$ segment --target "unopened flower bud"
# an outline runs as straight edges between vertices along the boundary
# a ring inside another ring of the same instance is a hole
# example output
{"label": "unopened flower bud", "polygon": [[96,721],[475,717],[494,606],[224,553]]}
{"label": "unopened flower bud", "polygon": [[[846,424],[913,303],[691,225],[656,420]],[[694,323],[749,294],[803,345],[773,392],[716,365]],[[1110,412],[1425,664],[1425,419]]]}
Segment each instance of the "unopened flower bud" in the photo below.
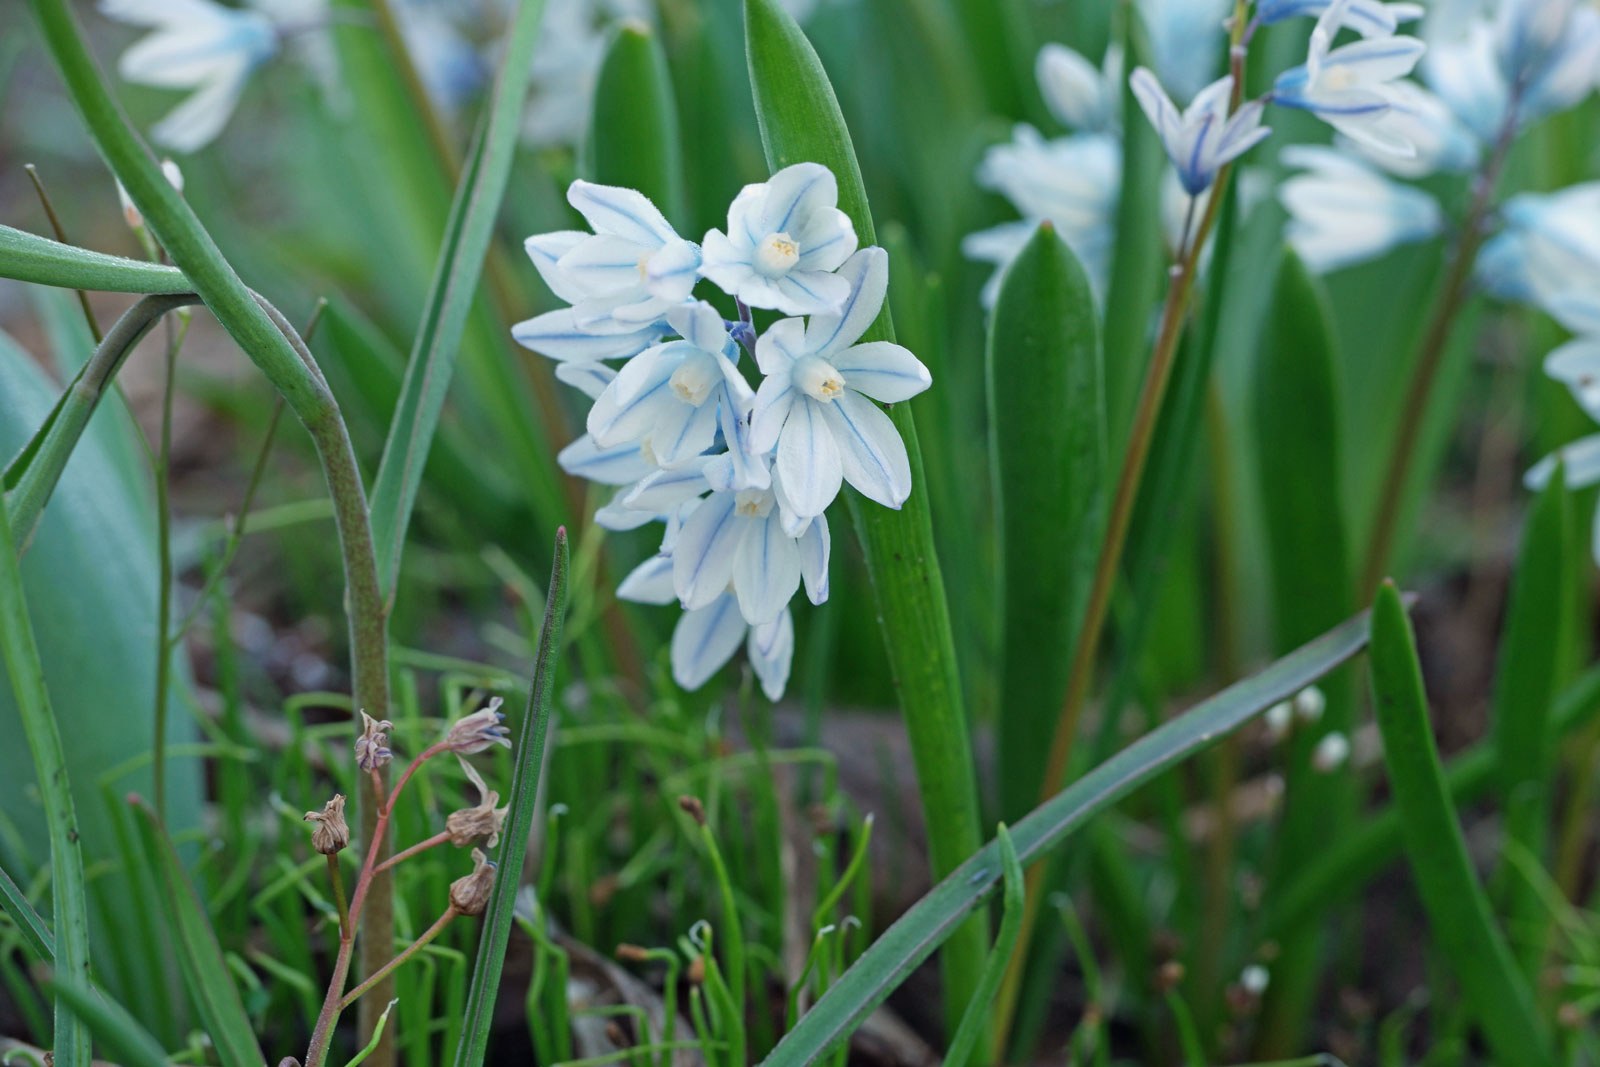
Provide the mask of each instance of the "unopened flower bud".
{"label": "unopened flower bud", "polygon": [[1309,685],[1295,696],[1293,702],[1295,712],[1302,722],[1313,723],[1320,719],[1326,707],[1326,696],[1319,687]]}
{"label": "unopened flower bud", "polygon": [[[132,202],[124,186],[118,179],[116,185],[125,220],[131,230],[143,230],[145,226],[142,214]],[[177,164],[172,159],[164,159],[161,164],[163,174],[174,189],[181,193],[184,187],[183,175]]]}
{"label": "unopened flower bud", "polygon": [[1269,984],[1270,976],[1266,968],[1258,964],[1252,964],[1245,967],[1241,973],[1239,983],[1244,990],[1253,996],[1259,997],[1265,992]]}
{"label": "unopened flower bud", "polygon": [[486,857],[482,851],[475,848],[472,852],[474,868],[471,873],[453,882],[450,888],[449,898],[452,906],[463,915],[474,916],[482,915],[486,908],[493,886],[497,866]]}
{"label": "unopened flower bud", "polygon": [[704,805],[700,799],[693,796],[686,795],[678,797],[678,804],[681,810],[688,814],[699,826],[706,826],[707,820]]}
{"label": "unopened flower bud", "polygon": [[500,794],[488,788],[476,769],[464,760],[460,759],[463,770],[479,794],[480,802],[477,806],[450,813],[446,821],[446,831],[455,847],[464,847],[481,838],[486,838],[488,846],[492,848],[498,843],[500,831],[510,807],[495,808]]}
{"label": "unopened flower bud", "polygon": [[1268,708],[1264,716],[1265,722],[1269,735],[1273,741],[1280,741],[1288,734],[1292,721],[1293,708],[1289,701],[1281,701]]}
{"label": "unopened flower bud", "polygon": [[315,823],[312,832],[312,843],[315,850],[325,855],[335,855],[348,846],[350,837],[344,814],[346,798],[341,794],[336,794],[325,805],[321,812],[306,812],[303,820]]}
{"label": "unopened flower bud", "polygon": [[503,725],[505,715],[499,711],[503,703],[502,698],[494,697],[485,708],[462,718],[452,725],[446,736],[444,743],[446,747],[460,754],[475,754],[497,744],[510,749],[509,729]]}
{"label": "unopened flower bud", "polygon": [[622,943],[617,946],[615,953],[616,958],[622,961],[639,963],[648,961],[650,957],[649,950],[636,944]]}
{"label": "unopened flower bud", "polygon": [[362,772],[370,772],[389,763],[392,758],[392,752],[389,747],[387,732],[393,728],[392,722],[385,720],[375,720],[363,710],[361,714],[363,727],[355,742],[355,754],[358,767]]}
{"label": "unopened flower bud", "polygon": [[1345,735],[1339,732],[1331,732],[1323,737],[1316,746],[1313,752],[1311,761],[1314,769],[1321,773],[1330,773],[1336,770],[1346,762],[1350,754],[1350,744]]}

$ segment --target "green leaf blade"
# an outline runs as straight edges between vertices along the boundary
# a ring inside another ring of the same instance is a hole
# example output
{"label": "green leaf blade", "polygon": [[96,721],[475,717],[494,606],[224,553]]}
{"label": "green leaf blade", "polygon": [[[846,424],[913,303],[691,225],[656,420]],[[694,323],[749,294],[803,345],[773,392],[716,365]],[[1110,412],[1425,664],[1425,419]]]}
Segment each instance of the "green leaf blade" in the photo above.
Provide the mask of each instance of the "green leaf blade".
{"label": "green leaf blade", "polygon": [[1086,272],[1049,223],[1042,224],[1006,272],[991,320],[987,359],[990,441],[996,502],[1002,604],[1000,708],[997,736],[1002,818],[1017,819],[1037,803],[1048,753],[1038,740],[1051,734],[1067,684],[1072,649],[1099,549],[1106,457],[1106,420],[1102,359],[1096,311]]}
{"label": "green leaf blade", "polygon": [[[1025,866],[1036,861],[1086,822],[1138,788],[1214,744],[1277,702],[1299,691],[1361,651],[1367,643],[1368,621],[1364,614],[1346,622],[1255,675],[1224,690],[1125,748],[1010,828],[1018,859]],[[844,1040],[915,968],[958,929],[964,918],[987,900],[1002,879],[1001,847],[993,842],[969,857],[880,936],[762,1061],[769,1067],[798,1067],[813,1063]]]}
{"label": "green leaf blade", "polygon": [[679,125],[666,56],[650,25],[641,21],[627,20],[618,25],[605,52],[596,83],[587,146],[587,172],[594,182],[636,189],[656,204],[669,219],[682,219],[685,212]]}
{"label": "green leaf blade", "polygon": [[455,1052],[455,1067],[480,1067],[484,1063],[490,1028],[513,917],[542,771],[553,690],[567,608],[569,565],[565,528],[557,530],[555,553],[527,707],[518,734],[520,738],[510,795],[510,806],[497,859],[499,870],[486,911],[465,1010],[460,1039]]}
{"label": "green leaf blade", "polygon": [[1492,917],[1486,895],[1472,867],[1454,806],[1449,797],[1428,717],[1427,703],[1409,620],[1393,583],[1386,583],[1379,589],[1371,617],[1372,685],[1386,764],[1410,863],[1436,944],[1462,987],[1468,1005],[1499,1061],[1542,1067],[1556,1063],[1547,1034],[1537,1022],[1532,995]]}

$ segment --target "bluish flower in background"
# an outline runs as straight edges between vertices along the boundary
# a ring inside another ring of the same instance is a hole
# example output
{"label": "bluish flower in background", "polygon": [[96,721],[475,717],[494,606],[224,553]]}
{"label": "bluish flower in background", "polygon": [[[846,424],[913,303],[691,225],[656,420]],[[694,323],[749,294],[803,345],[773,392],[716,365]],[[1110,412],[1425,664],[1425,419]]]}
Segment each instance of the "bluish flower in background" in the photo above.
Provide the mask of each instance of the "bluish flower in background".
{"label": "bluish flower in background", "polygon": [[1572,186],[1554,193],[1529,193],[1510,198],[1501,208],[1502,230],[1487,242],[1478,258],[1477,279],[1487,290],[1503,299],[1534,304],[1550,312],[1575,292],[1600,291],[1600,181]]}
{"label": "bluish flower in background", "polygon": [[[1543,369],[1555,380],[1567,386],[1575,400],[1592,419],[1600,422],[1600,294],[1590,293],[1587,300],[1566,308],[1566,321],[1575,328],[1587,331],[1553,351],[1546,359]],[[1554,473],[1558,459],[1562,465],[1566,484],[1574,489],[1600,484],[1600,434],[1591,434],[1566,445],[1539,461],[1525,476],[1525,484],[1534,491],[1542,488]],[[1600,562],[1600,510],[1596,511],[1592,527],[1591,552]]]}
{"label": "bluish flower in background", "polygon": [[1441,97],[1410,81],[1398,81],[1389,84],[1390,109],[1376,124],[1386,132],[1386,139],[1411,143],[1415,154],[1401,155],[1391,151],[1373,149],[1370,144],[1337,137],[1338,143],[1392,173],[1406,178],[1419,178],[1439,172],[1465,172],[1475,168],[1481,156],[1479,140]]}
{"label": "bluish flower in background", "polygon": [[[1227,38],[1224,23],[1233,8],[1232,0],[1137,0],[1137,7],[1148,36],[1153,66],[1177,102],[1188,102],[1214,80],[1224,62]],[[1120,96],[1120,75],[1115,81]]]}
{"label": "bluish flower in background", "polygon": [[1123,57],[1120,47],[1114,44],[1108,48],[1101,67],[1097,68],[1078,52],[1059,43],[1050,43],[1043,46],[1036,57],[1035,74],[1044,102],[1054,118],[1068,129],[1090,132],[1113,131],[1120,125],[1120,112]]}
{"label": "bluish flower in background", "polygon": [[1335,0],[1320,16],[1311,36],[1306,64],[1280,73],[1275,82],[1271,99],[1280,105],[1309,111],[1352,140],[1375,149],[1403,156],[1416,155],[1416,146],[1390,125],[1390,112],[1397,101],[1391,85],[1411,72],[1426,49],[1417,38],[1401,36],[1373,37],[1333,48],[1333,42],[1350,8],[1350,0]]}
{"label": "bluish flower in background", "polygon": [[461,19],[465,5],[439,0],[405,0],[392,6],[401,33],[425,90],[443,112],[454,115],[484,89],[492,75],[489,64],[463,30]]}
{"label": "bluish flower in background", "polygon": [[851,294],[839,312],[813,316],[806,324],[797,319],[783,319],[761,334],[755,353],[763,375],[751,421],[751,444],[758,454],[776,448],[775,470],[797,515],[802,521],[822,514],[846,481],[868,498],[890,508],[899,508],[911,493],[910,468],[906,449],[892,421],[872,400],[890,403],[907,400],[928,388],[932,380],[926,367],[902,346],[888,342],[854,343],[877,317],[887,290],[888,256],[879,248],[858,251],[839,271],[851,284]]}
{"label": "bluish flower in background", "polygon": [[1011,142],[990,147],[978,167],[977,183],[1008,198],[1024,219],[1004,224],[968,235],[961,246],[965,256],[997,265],[982,295],[986,306],[991,306],[997,294],[1000,275],[1041,222],[1049,220],[1083,264],[1097,293],[1103,293],[1108,270],[1121,177],[1121,137],[1105,133],[1076,134],[1047,141],[1032,126],[1018,125]]}
{"label": "bluish flower in background", "polygon": [[1424,13],[1423,5],[1415,3],[1385,3],[1380,0],[1353,0],[1341,6],[1335,4],[1334,0],[1257,0],[1253,17],[1258,24],[1267,25],[1298,17],[1315,16],[1320,18],[1331,8],[1339,6],[1336,16],[1337,26],[1351,29],[1367,39],[1395,35],[1400,24],[1421,18]]}
{"label": "bluish flower in background", "polygon": [[118,72],[126,81],[160,88],[194,90],[190,96],[151,128],[153,139],[177,152],[194,152],[211,142],[220,132],[235,109],[249,75],[277,52],[280,37],[270,17],[252,8],[230,8],[205,0],[102,0],[98,8],[107,17],[153,30],[124,52],[118,62]]}
{"label": "bluish flower in background", "polygon": [[1402,244],[1425,240],[1441,232],[1444,217],[1437,203],[1425,192],[1393,181],[1356,159],[1329,147],[1298,145],[1285,148],[1280,155],[1283,162],[1302,171],[1282,183],[1277,195],[1290,216],[1286,236],[1298,255],[1312,271],[1327,272],[1379,256]]}
{"label": "bluish flower in background", "polygon": [[792,316],[836,310],[850,294],[849,282],[834,273],[856,251],[858,240],[850,219],[837,208],[837,183],[831,171],[816,163],[799,163],[776,172],[767,182],[744,186],[729,209],[727,233],[714,229],[705,234],[700,274],[750,307],[774,309]]}
{"label": "bluish flower in background", "polygon": [[1186,192],[1195,197],[1210,188],[1219,170],[1270,135],[1270,129],[1260,125],[1264,105],[1259,101],[1248,101],[1230,116],[1228,110],[1234,82],[1232,76],[1225,76],[1203,89],[1183,112],[1179,112],[1150,70],[1142,67],[1133,71],[1130,81],[1136,99],[1157,132]]}

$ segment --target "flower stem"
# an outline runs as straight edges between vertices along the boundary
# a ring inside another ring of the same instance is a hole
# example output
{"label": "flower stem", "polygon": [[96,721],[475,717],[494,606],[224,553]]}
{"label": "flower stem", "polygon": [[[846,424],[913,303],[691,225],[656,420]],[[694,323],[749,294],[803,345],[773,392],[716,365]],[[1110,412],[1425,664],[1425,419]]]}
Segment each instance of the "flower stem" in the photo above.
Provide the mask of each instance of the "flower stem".
{"label": "flower stem", "polygon": [[[1231,163],[1220,168],[1196,228],[1185,227],[1186,238],[1169,273],[1170,282],[1152,352],[1129,432],[1127,448],[1113,497],[1082,624],[1073,652],[1067,689],[1051,743],[1040,797],[1047,800],[1064,787],[1081,714],[1092,683],[1096,658],[1137,497],[1179,345],[1202,250],[1219,214],[1233,167]],[[996,1002],[992,1061],[1002,1063],[1026,965],[1026,952],[1013,955]],[[1247,0],[1236,0],[1230,54],[1233,85],[1228,113],[1236,112],[1243,95],[1245,50],[1242,45]],[[1019,944],[1030,944],[1044,894],[1042,882],[1050,865],[1038,864],[1029,869]]]}
{"label": "flower stem", "polygon": [[388,976],[423,947],[435,939],[443,930],[448,923],[461,913],[452,903],[446,909],[435,923],[413,943],[375,972],[343,998],[338,1005],[339,1010],[347,1008]]}
{"label": "flower stem", "polygon": [[342,872],[336,854],[328,854],[326,858],[338,914],[341,942],[350,936],[351,929],[349,911],[343,883]]}
{"label": "flower stem", "polygon": [[1475,183],[1472,200],[1452,255],[1448,271],[1413,364],[1383,484],[1358,592],[1361,602],[1365,602],[1377,588],[1389,566],[1405,494],[1433,386],[1455,327],[1457,314],[1467,294],[1476,257],[1486,237],[1486,224],[1493,202],[1493,196],[1516,133],[1520,93],[1513,91],[1499,135]]}
{"label": "flower stem", "polygon": [[395,854],[384,860],[375,867],[375,873],[389,869],[406,859],[421,852],[450,840],[450,833],[445,830],[431,837],[415,844]]}

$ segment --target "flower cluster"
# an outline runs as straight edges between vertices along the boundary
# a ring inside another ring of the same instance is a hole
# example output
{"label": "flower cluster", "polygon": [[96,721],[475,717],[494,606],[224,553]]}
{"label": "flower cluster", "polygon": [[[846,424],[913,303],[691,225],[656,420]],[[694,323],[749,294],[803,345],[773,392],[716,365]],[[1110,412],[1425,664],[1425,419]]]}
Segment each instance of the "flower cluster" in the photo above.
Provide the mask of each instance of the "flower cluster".
{"label": "flower cluster", "polygon": [[[673,677],[687,689],[701,685],[744,645],[765,692],[776,700],[785,688],[793,650],[793,622],[787,605],[802,584],[813,604],[827,599],[830,538],[825,512],[846,481],[870,500],[898,509],[911,493],[909,455],[891,420],[877,404],[908,400],[932,383],[926,367],[899,344],[858,341],[878,316],[887,292],[888,261],[882,248],[860,248],[852,222],[838,209],[836,177],[822,165],[801,162],[741,191],[729,209],[727,231],[713,229],[699,244],[683,239],[647,197],[633,190],[575,181],[567,196],[593,232],[563,231],[529,237],[526,250],[551,291],[569,305],[516,325],[516,341],[557,361],[557,377],[592,398],[585,434],[559,454],[564,470],[618,489],[596,520],[614,531],[661,521],[666,528],[660,551],[623,580],[618,595],[641,603],[680,603],[685,610],[672,637]],[[704,279],[730,297],[738,317],[731,320],[693,292]],[[757,334],[752,307],[783,315]],[[761,379],[756,389],[746,379],[742,353],[752,354]]]}
{"label": "flower cluster", "polygon": [[[1367,150],[1410,159],[1427,149],[1443,155],[1408,118],[1420,89],[1400,80],[1412,70],[1425,50],[1420,39],[1395,34],[1399,25],[1421,15],[1418,5],[1367,0],[1256,0],[1240,33],[1239,55],[1259,27],[1300,16],[1318,16],[1305,63],[1280,73],[1266,96],[1241,102],[1233,72],[1210,81],[1224,57],[1223,10],[1212,0],[1143,0],[1158,72],[1139,67],[1127,77],[1135,99],[1158,133],[1171,165],[1163,187],[1162,217],[1168,242],[1176,254],[1186,253],[1194,213],[1205,201],[1221,170],[1271,135],[1262,122],[1268,104],[1309,111]],[[962,247],[970,257],[994,262],[1003,270],[1039,222],[1050,220],[1083,262],[1097,293],[1103,291],[1109,271],[1122,161],[1120,103],[1124,58],[1114,44],[1098,70],[1088,59],[1060,45],[1047,45],[1038,55],[1037,76],[1048,109],[1072,133],[1048,141],[1031,126],[1017,126],[1012,142],[991,148],[978,168],[978,183],[1006,195],[1024,219],[970,235]],[[1347,28],[1362,39],[1336,46],[1336,37]],[[985,291],[985,303],[992,303],[1000,270]]]}
{"label": "flower cluster", "polygon": [[[1574,0],[1494,0],[1473,5],[1479,10],[1469,17],[1436,15],[1424,28],[1427,50],[1420,63],[1421,83],[1399,80],[1387,83],[1388,112],[1362,136],[1341,124],[1334,148],[1286,149],[1282,160],[1302,172],[1282,184],[1279,196],[1290,216],[1287,237],[1310,267],[1325,272],[1373,259],[1403,244],[1429,239],[1443,232],[1447,217],[1431,193],[1398,180],[1472,171],[1486,156],[1503,151],[1530,122],[1578,103],[1600,84],[1600,10]],[[1519,240],[1514,235],[1479,260],[1479,280],[1493,290],[1526,300],[1526,285],[1506,268],[1517,265],[1505,257]],[[1410,144],[1410,151],[1389,151],[1390,142]]]}

